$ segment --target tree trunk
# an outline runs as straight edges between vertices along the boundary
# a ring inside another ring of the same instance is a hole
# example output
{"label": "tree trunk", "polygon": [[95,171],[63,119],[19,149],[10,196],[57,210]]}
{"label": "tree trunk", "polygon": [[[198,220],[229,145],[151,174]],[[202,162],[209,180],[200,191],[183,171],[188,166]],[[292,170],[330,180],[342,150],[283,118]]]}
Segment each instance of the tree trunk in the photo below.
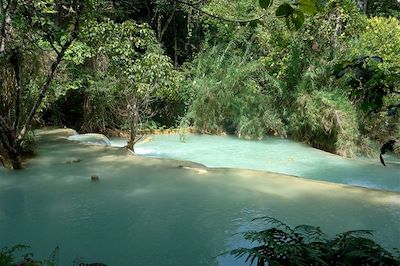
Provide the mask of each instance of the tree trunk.
{"label": "tree trunk", "polygon": [[16,141],[16,136],[15,132],[12,127],[7,124],[4,118],[0,114],[0,160],[4,167],[8,168],[17,169],[22,169],[21,157],[22,149],[20,145]]}
{"label": "tree trunk", "polygon": [[20,113],[21,105],[22,92],[21,85],[21,79],[20,75],[21,61],[20,52],[16,48],[11,57],[10,62],[14,69],[15,77],[15,88],[16,92],[15,95],[14,114],[15,120],[13,126],[14,131],[17,132],[19,128]]}
{"label": "tree trunk", "polygon": [[368,0],[364,0],[363,6],[363,10],[366,15],[368,11]]}
{"label": "tree trunk", "polygon": [[4,154],[0,155],[0,165],[3,165],[4,168],[7,168],[17,170],[23,169],[22,164],[21,156],[17,153],[15,153],[11,151],[7,151],[7,154]]}
{"label": "tree trunk", "polygon": [[1,39],[0,44],[0,53],[4,53],[8,52],[6,50],[10,48],[12,41],[11,35],[12,33],[12,19],[14,15],[17,5],[15,0],[10,0],[7,4],[7,9],[4,9],[4,5],[3,1],[0,0],[1,3],[0,3],[2,7],[0,11],[2,16],[2,21],[0,21],[0,35]]}
{"label": "tree trunk", "polygon": [[130,121],[130,138],[127,145],[127,148],[134,152],[134,145],[135,145],[138,133],[139,115],[139,111],[138,98],[135,96],[133,96],[131,102],[127,107],[129,115]]}
{"label": "tree trunk", "polygon": [[177,35],[176,22],[175,15],[173,20],[174,32],[174,67],[177,67],[178,65],[178,52]]}
{"label": "tree trunk", "polygon": [[[164,26],[165,27],[161,27],[161,20],[159,20],[160,26],[159,26],[161,30],[159,32],[158,37],[158,41],[161,42],[162,42],[162,39],[172,20],[173,18],[175,22],[175,13],[177,8],[176,3],[175,1],[174,3],[173,9],[172,11]],[[160,17],[161,19],[161,16]]]}
{"label": "tree trunk", "polygon": [[17,154],[11,154],[9,157],[12,167],[15,170],[19,170],[23,168],[22,165],[21,157]]}

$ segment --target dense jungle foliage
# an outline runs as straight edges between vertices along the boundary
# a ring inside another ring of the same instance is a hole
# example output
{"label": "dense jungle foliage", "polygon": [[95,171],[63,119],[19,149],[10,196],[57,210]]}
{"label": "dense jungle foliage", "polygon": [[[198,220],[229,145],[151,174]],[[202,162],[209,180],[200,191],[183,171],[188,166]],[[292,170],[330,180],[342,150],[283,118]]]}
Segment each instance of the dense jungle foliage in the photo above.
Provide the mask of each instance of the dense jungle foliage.
{"label": "dense jungle foliage", "polygon": [[350,157],[357,154],[378,155],[378,145],[399,134],[399,109],[400,52],[400,4],[395,0],[324,0],[302,0],[288,3],[279,0],[193,1],[151,0],[129,1],[88,0],[84,1],[50,0],[33,1],[21,0],[0,0],[0,7],[0,152],[3,165],[14,168],[21,168],[21,155],[34,152],[34,137],[30,129],[47,125],[67,126],[82,132],[100,132],[108,134],[124,131],[130,132],[129,148],[133,150],[144,129],[191,127],[197,132],[211,134],[234,134],[245,139],[260,139],[266,135],[289,137],[327,151]]}

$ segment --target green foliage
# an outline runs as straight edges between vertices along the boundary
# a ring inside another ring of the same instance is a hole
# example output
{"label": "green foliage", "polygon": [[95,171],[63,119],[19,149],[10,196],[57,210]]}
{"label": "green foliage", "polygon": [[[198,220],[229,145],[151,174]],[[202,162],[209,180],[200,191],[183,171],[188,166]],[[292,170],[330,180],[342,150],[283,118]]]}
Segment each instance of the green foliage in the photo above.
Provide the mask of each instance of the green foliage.
{"label": "green foliage", "polygon": [[87,60],[88,59],[92,57],[92,53],[93,53],[92,49],[85,43],[81,41],[77,40],[71,46],[66,52],[65,56],[65,60],[71,62],[75,65],[80,66],[78,65],[83,65]]}
{"label": "green foliage", "polygon": [[[176,124],[180,117],[203,133],[233,133],[244,138],[262,138],[263,134],[291,135],[316,147],[349,156],[356,152],[355,145],[368,146],[371,140],[381,140],[383,135],[396,134],[398,116],[387,117],[382,113],[373,115],[372,119],[365,119],[362,112],[366,113],[379,107],[400,108],[397,95],[400,64],[398,49],[400,45],[399,21],[389,16],[397,13],[398,2],[368,0],[367,14],[386,16],[369,18],[358,10],[354,0],[304,0],[294,1],[252,0],[190,1],[186,3],[166,1],[106,1],[85,1],[85,5],[96,9],[96,13],[85,10],[79,38],[66,51],[64,61],[57,70],[56,77],[38,110],[46,119],[80,127],[85,131],[105,131],[109,128],[126,129],[132,125],[133,117],[139,115],[139,126],[150,124],[159,126]],[[41,86],[61,46],[65,41],[74,18],[74,8],[68,2],[46,1],[19,1],[13,25],[15,37],[10,45],[21,52],[22,105],[27,111],[39,96]],[[0,79],[0,111],[10,121],[14,120],[15,84],[13,69],[5,57],[1,57]],[[359,76],[355,68],[347,73],[345,78],[335,81],[332,76],[333,66],[341,62],[348,62],[365,55],[380,55],[384,63],[364,61],[358,69],[374,72],[371,77]],[[23,121],[27,115],[25,110],[19,115]]]}
{"label": "green foliage", "polygon": [[9,248],[5,247],[0,250],[0,265],[3,266],[26,265],[24,266],[57,266],[59,258],[59,247],[56,247],[49,256],[49,258],[42,261],[36,260],[33,259],[33,253],[27,253],[23,252],[21,256],[21,252],[26,250],[30,248],[29,246],[19,244]]}
{"label": "green foliage", "polygon": [[85,41],[91,46],[95,54],[103,55],[107,58],[103,67],[108,75],[113,75],[118,78],[126,79],[140,94],[147,94],[150,90],[159,92],[159,96],[178,98],[177,92],[172,90],[177,88],[176,84],[180,76],[174,70],[169,58],[162,53],[162,49],[157,42],[151,29],[145,24],[139,24],[132,21],[126,21],[120,24],[107,20],[101,23],[90,24],[86,26],[84,36]]}
{"label": "green foliage", "polygon": [[[212,45],[227,43],[234,39],[239,43],[244,45],[240,47],[244,52],[247,48],[245,43],[249,40],[258,24],[257,22],[251,23],[250,22],[244,23],[235,23],[227,21],[222,21],[205,16],[203,19],[203,27],[205,31],[205,43]],[[218,1],[210,1],[203,9],[212,14],[217,14],[225,18],[235,20],[235,19],[244,20],[251,18],[258,17],[261,11],[258,7],[258,4],[256,0],[247,0],[237,1],[222,0]]]}
{"label": "green foliage", "polygon": [[121,128],[126,123],[122,117],[117,114],[121,110],[120,101],[122,102],[120,90],[121,92],[123,89],[123,84],[119,83],[118,80],[112,77],[105,77],[104,79],[98,80],[92,85],[85,89],[85,101],[82,107],[85,111],[83,115],[83,122],[80,129],[86,132],[105,132],[109,128]]}
{"label": "green foliage", "polygon": [[[316,15],[321,7],[321,1],[317,0],[300,0],[294,3],[283,3],[278,6],[274,14],[278,17],[282,17],[286,19],[286,23],[289,29],[299,30],[304,23],[305,19],[305,15]],[[267,8],[272,5],[272,1],[260,0],[259,3],[262,8]]]}
{"label": "green foliage", "polygon": [[375,265],[400,265],[400,258],[393,255],[371,239],[372,232],[368,230],[362,230],[348,231],[337,235],[330,240],[318,227],[307,225],[300,225],[293,228],[282,222],[271,217],[261,217],[252,220],[262,220],[270,227],[260,231],[251,231],[243,233],[244,239],[256,245],[254,248],[240,248],[232,250],[230,253],[237,258],[245,257],[250,266],[255,262],[260,266],[267,265]]}
{"label": "green foliage", "polygon": [[[400,78],[400,59],[396,48],[400,43],[400,24],[396,19],[390,18],[375,17],[368,20],[368,23],[358,39],[351,42],[349,53],[344,56],[345,59],[337,66],[338,70],[335,72],[337,77],[344,76],[346,83],[343,87],[348,91],[349,97],[363,112],[369,115],[373,112],[385,111],[394,108],[391,115],[396,114],[396,108],[399,104],[399,100],[397,91],[399,87],[398,82]],[[375,135],[373,139],[382,139],[371,131],[371,125],[363,128],[370,128],[364,131],[371,135]],[[380,133],[383,137],[387,131],[394,133],[393,130],[381,130]],[[378,120],[374,122],[381,126],[379,116],[375,116]],[[398,128],[388,121],[391,129]],[[380,126],[374,128],[376,129]]]}
{"label": "green foliage", "polygon": [[[299,140],[328,151],[351,157],[361,150],[373,153],[365,146],[370,143],[367,137],[361,137],[358,125],[359,116],[355,108],[344,92],[339,91],[332,76],[332,67],[337,61],[336,56],[348,51],[347,44],[366,24],[366,18],[359,13],[353,1],[329,1],[322,16],[311,17],[297,32],[288,32],[284,22],[271,16],[265,17],[258,25],[247,27],[216,26],[207,34],[211,44],[218,39],[218,44],[206,46],[193,63],[188,76],[191,99],[189,109],[189,116],[198,130],[205,133],[214,133],[229,132],[245,138],[260,138],[265,134],[290,135]],[[295,12],[299,6],[279,5],[277,10],[279,15],[285,16],[286,9]],[[210,5],[214,10],[223,10],[223,14],[236,14],[222,3],[220,6]],[[236,12],[250,8],[252,2],[243,2]],[[301,8],[307,8],[308,2],[304,1]],[[343,24],[337,32],[338,21]],[[230,36],[229,41],[221,36]],[[357,145],[364,147],[358,150]]]}
{"label": "green foliage", "polygon": [[387,17],[391,16],[393,17],[400,18],[400,3],[396,0],[369,0],[368,3],[366,13],[370,16],[382,16]]}
{"label": "green foliage", "polygon": [[[131,117],[127,106],[137,106],[141,118],[140,122],[143,127],[148,122],[146,118],[152,116],[151,106],[167,105],[179,103],[182,99],[180,92],[181,74],[173,68],[170,58],[165,56],[153,32],[147,24],[127,20],[122,23],[117,23],[108,19],[103,19],[102,21],[88,22],[84,25],[80,40],[75,44],[67,55],[68,63],[65,69],[70,74],[63,79],[59,79],[59,86],[66,86],[81,91],[84,96],[84,111],[82,130],[87,131],[99,131],[104,132],[110,128],[129,128]],[[133,104],[132,100],[139,100],[138,104]],[[76,96],[82,97],[80,93]]]}
{"label": "green foliage", "polygon": [[34,133],[34,131],[28,131],[24,140],[22,143],[22,153],[26,155],[31,155],[35,154],[35,152],[37,145],[37,138]]}
{"label": "green foliage", "polygon": [[357,114],[355,109],[346,98],[345,96],[335,93],[324,91],[313,91],[309,93],[300,91],[296,98],[295,107],[290,118],[290,133],[297,139],[305,141],[315,147],[349,157],[353,157],[357,152],[356,146],[359,135],[357,124]]}
{"label": "green foliage", "polygon": [[234,49],[235,45],[232,41],[227,47],[217,46],[207,49],[194,61],[190,79],[193,90],[193,101],[189,108],[189,117],[193,122],[196,129],[204,133],[224,133],[222,132],[234,133],[241,137],[248,138],[259,138],[268,133],[273,133],[284,135],[285,131],[281,120],[277,111],[275,110],[272,96],[263,91],[262,83],[266,81],[269,77],[264,71],[258,61],[250,59],[247,54],[242,55],[236,54]]}
{"label": "green foliage", "polygon": [[347,56],[347,59],[353,59],[361,55],[378,55],[383,58],[383,63],[378,65],[377,67],[384,72],[386,76],[384,82],[388,82],[400,79],[400,55],[398,52],[398,48],[400,44],[400,22],[394,18],[375,17],[368,20],[368,23],[360,34],[359,38],[354,40],[351,44],[350,52]]}
{"label": "green foliage", "polygon": [[12,265],[14,262],[15,264],[15,253],[19,251],[25,250],[29,248],[29,246],[23,245],[19,244],[21,245],[16,245],[12,247],[8,248],[9,247],[5,247],[0,250],[0,265],[5,265],[3,266]]}

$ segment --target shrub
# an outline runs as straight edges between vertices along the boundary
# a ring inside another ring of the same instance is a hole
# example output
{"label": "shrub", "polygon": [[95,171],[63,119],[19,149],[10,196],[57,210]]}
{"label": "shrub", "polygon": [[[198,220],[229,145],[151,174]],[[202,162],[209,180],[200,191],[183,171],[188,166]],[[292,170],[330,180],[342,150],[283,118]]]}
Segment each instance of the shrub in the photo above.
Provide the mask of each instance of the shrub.
{"label": "shrub", "polygon": [[315,147],[344,156],[351,157],[357,153],[356,144],[359,134],[357,126],[357,114],[354,108],[348,100],[343,96],[334,92],[320,91],[314,91],[312,92],[300,92],[297,97],[295,104],[295,109],[290,118],[290,133],[297,139],[305,142]]}

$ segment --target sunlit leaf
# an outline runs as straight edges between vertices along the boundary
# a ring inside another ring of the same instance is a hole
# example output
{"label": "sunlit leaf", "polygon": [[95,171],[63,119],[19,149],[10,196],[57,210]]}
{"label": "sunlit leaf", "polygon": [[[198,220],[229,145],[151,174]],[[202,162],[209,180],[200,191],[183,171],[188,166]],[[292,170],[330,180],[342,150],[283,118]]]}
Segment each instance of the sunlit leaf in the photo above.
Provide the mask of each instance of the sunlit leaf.
{"label": "sunlit leaf", "polygon": [[302,13],[303,12],[297,11],[293,14],[292,19],[292,21],[294,25],[296,30],[299,30],[302,26],[304,24],[305,18],[304,14]]}
{"label": "sunlit leaf", "polygon": [[306,14],[311,15],[315,15],[318,11],[315,0],[300,0],[299,3],[299,7],[300,11],[301,11]]}

